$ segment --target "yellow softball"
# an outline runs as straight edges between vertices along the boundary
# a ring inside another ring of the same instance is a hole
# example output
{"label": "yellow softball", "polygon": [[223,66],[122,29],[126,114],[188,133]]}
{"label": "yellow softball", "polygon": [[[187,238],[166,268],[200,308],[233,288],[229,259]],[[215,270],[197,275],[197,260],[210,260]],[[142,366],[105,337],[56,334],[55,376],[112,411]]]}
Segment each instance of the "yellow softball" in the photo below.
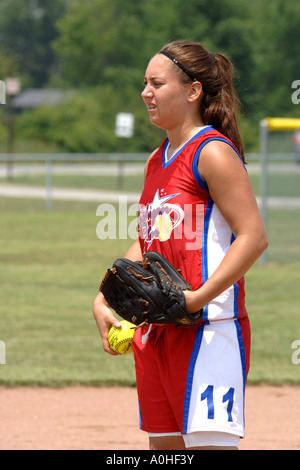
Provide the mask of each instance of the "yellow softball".
{"label": "yellow softball", "polygon": [[120,322],[121,324],[121,328],[111,327],[108,336],[108,340],[111,348],[116,352],[120,354],[127,354],[133,351],[132,347],[132,343],[134,332],[134,325],[124,320]]}

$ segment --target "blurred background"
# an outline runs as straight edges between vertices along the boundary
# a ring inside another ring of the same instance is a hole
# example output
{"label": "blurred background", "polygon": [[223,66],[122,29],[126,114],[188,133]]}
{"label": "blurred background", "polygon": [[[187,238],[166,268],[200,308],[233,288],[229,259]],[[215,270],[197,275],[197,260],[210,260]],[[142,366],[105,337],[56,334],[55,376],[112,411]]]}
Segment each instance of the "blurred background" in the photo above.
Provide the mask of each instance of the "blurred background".
{"label": "blurred background", "polygon": [[[15,76],[20,82],[20,95],[13,105],[17,113],[15,147],[15,152],[115,152],[120,149],[114,131],[114,119],[119,110],[134,113],[136,123],[134,137],[129,141],[127,150],[133,152],[150,152],[162,136],[148,124],[148,117],[140,97],[145,69],[150,58],[167,42],[174,39],[185,38],[201,42],[211,51],[226,53],[235,65],[236,86],[244,108],[244,116],[241,126],[247,152],[258,152],[258,122],[266,116],[299,116],[299,109],[291,100],[293,82],[299,78],[299,5],[297,0],[254,0],[250,2],[235,0],[190,0],[188,5],[178,0],[140,2],[136,0],[0,0],[0,80]],[[5,108],[1,106],[0,151],[6,152]]]}
{"label": "blurred background", "polygon": [[[132,240],[117,231],[115,239],[98,238],[99,204],[113,203],[117,227],[124,221],[118,207],[118,195],[126,195],[129,204],[136,202],[142,187],[142,174],[146,158],[165,136],[164,132],[150,124],[141,96],[144,74],[148,61],[167,42],[177,39],[187,39],[200,42],[211,51],[225,53],[231,60],[235,69],[235,85],[244,109],[240,125],[252,184],[259,203],[266,197],[264,216],[270,242],[266,258],[247,275],[249,312],[253,321],[253,382],[299,382],[299,370],[291,360],[291,344],[300,337],[298,284],[300,280],[300,124],[300,66],[299,55],[300,13],[298,0],[191,0],[187,3],[177,0],[85,0],[0,0],[0,80],[5,86],[5,104],[2,96],[0,108],[0,339],[6,348],[5,365],[0,366],[0,384],[114,383],[117,374],[121,383],[135,384],[132,357],[113,359],[103,354],[91,311],[92,302],[103,274],[115,258],[123,255]],[[262,161],[261,122],[268,116],[293,119],[293,126],[269,130],[264,148],[267,164]],[[120,113],[130,118],[121,133],[117,125]],[[280,321],[283,311],[286,317],[284,331]]]}

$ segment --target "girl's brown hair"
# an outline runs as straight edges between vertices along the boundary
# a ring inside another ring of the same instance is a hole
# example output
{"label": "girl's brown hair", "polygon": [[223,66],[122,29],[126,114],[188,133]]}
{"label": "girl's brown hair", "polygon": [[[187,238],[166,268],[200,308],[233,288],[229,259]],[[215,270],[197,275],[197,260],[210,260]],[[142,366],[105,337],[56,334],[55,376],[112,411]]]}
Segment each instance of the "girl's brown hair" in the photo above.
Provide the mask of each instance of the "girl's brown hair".
{"label": "girl's brown hair", "polygon": [[[196,79],[202,84],[203,96],[200,105],[200,115],[205,125],[211,125],[217,130],[230,139],[237,149],[244,161],[244,149],[241,137],[239,132],[237,119],[240,112],[240,102],[237,96],[233,83],[233,65],[225,55],[218,53],[213,54],[206,50],[201,44],[187,41],[174,41],[164,46],[161,51],[169,54],[173,57]],[[180,75],[181,82],[190,84],[191,78],[177,66],[176,69]]]}

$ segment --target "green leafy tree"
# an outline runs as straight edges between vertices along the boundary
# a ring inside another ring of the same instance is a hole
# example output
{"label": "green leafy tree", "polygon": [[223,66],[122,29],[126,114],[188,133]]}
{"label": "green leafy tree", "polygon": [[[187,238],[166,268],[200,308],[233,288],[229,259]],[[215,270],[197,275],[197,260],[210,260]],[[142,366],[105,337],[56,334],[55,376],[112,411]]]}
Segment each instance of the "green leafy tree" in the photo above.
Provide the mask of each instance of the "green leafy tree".
{"label": "green leafy tree", "polygon": [[249,84],[249,95],[252,99],[249,103],[249,111],[256,122],[267,115],[289,115],[296,110],[291,104],[291,85],[293,81],[300,78],[299,45],[300,17],[299,2],[295,0],[272,0],[272,2],[263,0],[252,0],[251,5],[251,19],[252,41],[255,46],[252,53],[253,61],[253,68],[249,70],[250,77]]}
{"label": "green leafy tree", "polygon": [[45,0],[38,2],[38,0],[1,0],[0,7],[0,55],[7,57],[12,57],[27,86],[39,87],[44,86],[54,72],[56,61],[56,55],[51,46],[51,42],[57,37],[57,31],[55,25],[57,18],[61,16],[65,9],[65,2],[62,0]]}
{"label": "green leafy tree", "polygon": [[[114,135],[114,122],[116,113],[120,111],[135,113],[135,135],[128,143],[128,149],[134,151],[149,151],[162,135],[160,130],[151,126],[140,95],[145,69],[150,58],[167,42],[177,39],[188,39],[203,43],[210,51],[227,54],[234,64],[236,86],[244,108],[242,131],[247,151],[257,150],[258,134],[258,121],[267,115],[299,115],[300,108],[291,103],[291,83],[300,78],[298,54],[300,19],[298,0],[253,0],[247,3],[236,0],[190,0],[188,4],[178,0],[146,0],[44,0],[0,0],[0,73],[8,65],[7,58],[11,61],[10,66],[21,72],[28,85],[40,87],[50,83],[59,83],[78,92],[67,108],[62,107],[49,111],[47,119],[45,110],[32,112],[36,127],[48,142],[52,139],[64,148],[73,151],[114,151],[118,149],[118,142]],[[30,122],[29,113],[22,119],[22,133]]]}

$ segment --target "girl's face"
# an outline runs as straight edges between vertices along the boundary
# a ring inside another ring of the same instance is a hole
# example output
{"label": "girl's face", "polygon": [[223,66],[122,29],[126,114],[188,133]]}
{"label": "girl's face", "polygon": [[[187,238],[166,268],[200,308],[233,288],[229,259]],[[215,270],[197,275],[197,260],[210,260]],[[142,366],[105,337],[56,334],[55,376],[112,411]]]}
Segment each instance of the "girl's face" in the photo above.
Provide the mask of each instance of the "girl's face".
{"label": "girl's face", "polygon": [[187,109],[187,100],[189,87],[185,86],[179,82],[178,74],[174,71],[171,60],[160,53],[153,57],[149,63],[145,74],[144,85],[144,89],[141,95],[146,105],[151,122],[155,125],[164,129],[169,130],[173,129],[183,122]]}

